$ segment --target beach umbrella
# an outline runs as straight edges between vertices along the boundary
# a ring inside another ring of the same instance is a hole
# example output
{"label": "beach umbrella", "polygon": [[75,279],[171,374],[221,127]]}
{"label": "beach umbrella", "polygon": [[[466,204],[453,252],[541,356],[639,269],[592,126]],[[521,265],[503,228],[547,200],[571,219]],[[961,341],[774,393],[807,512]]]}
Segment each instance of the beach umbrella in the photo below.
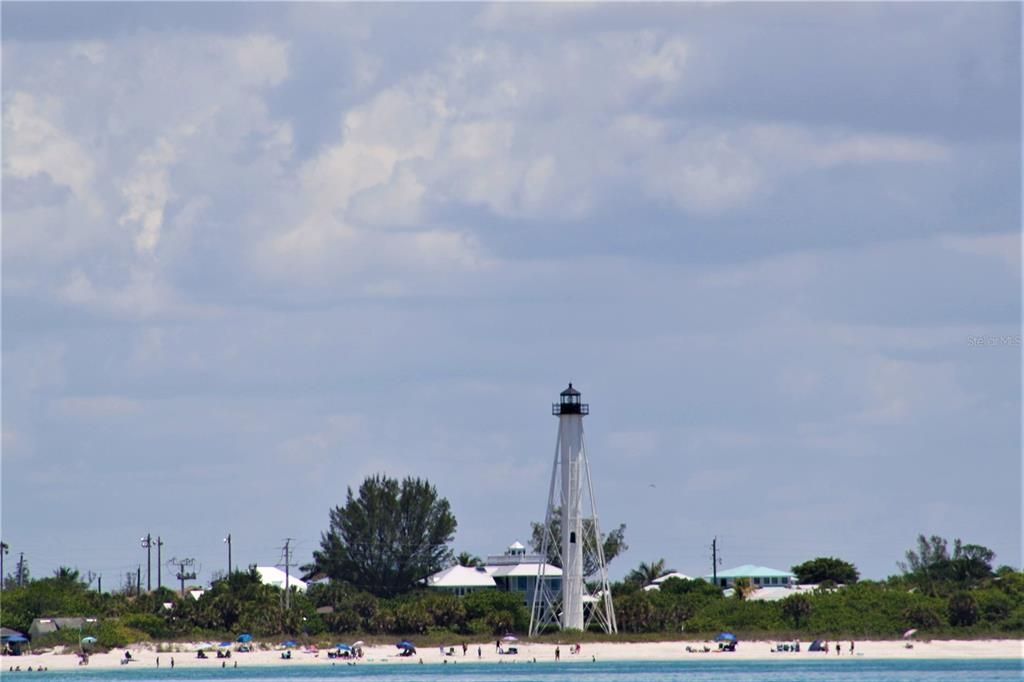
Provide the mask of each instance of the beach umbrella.
{"label": "beach umbrella", "polygon": [[361,640],[359,640],[355,642],[351,645],[354,647],[364,646],[365,642]]}
{"label": "beach umbrella", "polygon": [[408,640],[402,640],[396,644],[396,648],[407,649],[415,649],[415,644]]}
{"label": "beach umbrella", "polygon": [[232,643],[228,641],[224,641],[219,643],[219,647],[229,647],[233,644]]}
{"label": "beach umbrella", "polygon": [[733,633],[727,632],[721,632],[716,636],[714,641],[730,641],[734,642],[737,638]]}
{"label": "beach umbrella", "polygon": [[501,638],[505,641],[518,641],[517,637],[511,634],[507,634]]}
{"label": "beach umbrella", "polygon": [[297,643],[293,640],[287,640],[283,642],[282,641],[281,646],[286,647],[295,647]]}
{"label": "beach umbrella", "polygon": [[244,633],[239,635],[236,641],[244,643],[252,641],[252,637],[249,633]]}
{"label": "beach umbrella", "polygon": [[809,651],[816,652],[821,651],[825,651],[824,646],[822,640],[814,640],[809,647]]}
{"label": "beach umbrella", "polygon": [[917,628],[907,630],[904,634],[903,632],[903,638],[909,638],[914,635],[917,631]]}
{"label": "beach umbrella", "polygon": [[81,644],[94,644],[97,642],[97,638],[93,636],[86,636],[81,639]]}
{"label": "beach umbrella", "polygon": [[[15,643],[28,642],[29,639],[23,635],[18,634],[16,635],[7,635],[3,636],[2,641],[5,643]],[[95,642],[95,638],[92,638],[94,642]]]}
{"label": "beach umbrella", "polygon": [[346,651],[351,651],[351,647],[349,645],[342,643],[338,643],[335,645],[335,649]]}

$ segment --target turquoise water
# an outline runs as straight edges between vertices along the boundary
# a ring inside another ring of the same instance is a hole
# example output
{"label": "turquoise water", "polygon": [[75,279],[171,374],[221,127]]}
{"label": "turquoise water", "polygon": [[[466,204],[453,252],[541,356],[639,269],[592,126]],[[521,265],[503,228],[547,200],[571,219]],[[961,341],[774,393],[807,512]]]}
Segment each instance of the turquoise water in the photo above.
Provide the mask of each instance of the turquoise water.
{"label": "turquoise water", "polygon": [[267,667],[212,669],[131,669],[99,671],[76,670],[64,672],[3,673],[4,679],[82,682],[95,680],[172,682],[176,680],[203,681],[345,680],[356,682],[564,682],[934,682],[1001,682],[1024,679],[1021,660],[895,660],[799,661],[750,661],[730,662],[712,661],[579,663],[561,664],[552,663],[427,665],[367,665],[357,666],[297,665],[293,668]]}

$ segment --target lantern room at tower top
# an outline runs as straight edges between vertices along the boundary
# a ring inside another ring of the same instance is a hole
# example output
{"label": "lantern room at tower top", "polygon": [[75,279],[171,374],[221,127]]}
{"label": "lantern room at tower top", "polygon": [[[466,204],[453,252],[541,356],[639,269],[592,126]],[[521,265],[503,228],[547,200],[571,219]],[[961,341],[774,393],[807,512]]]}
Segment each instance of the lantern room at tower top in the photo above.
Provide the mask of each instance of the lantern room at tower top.
{"label": "lantern room at tower top", "polygon": [[560,416],[564,414],[572,414],[589,415],[589,405],[581,402],[581,395],[579,391],[574,388],[570,382],[567,389],[561,392],[559,403],[552,404],[552,414],[555,416]]}

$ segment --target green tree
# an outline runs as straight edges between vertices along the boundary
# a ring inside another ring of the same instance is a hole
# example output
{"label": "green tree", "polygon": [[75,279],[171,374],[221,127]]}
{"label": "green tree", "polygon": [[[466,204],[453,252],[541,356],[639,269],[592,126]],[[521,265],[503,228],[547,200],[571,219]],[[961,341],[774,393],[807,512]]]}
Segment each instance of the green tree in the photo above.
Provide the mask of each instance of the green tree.
{"label": "green tree", "polygon": [[484,564],[483,560],[479,557],[468,552],[463,551],[456,555],[455,560],[456,564],[463,567],[478,567]]}
{"label": "green tree", "polygon": [[749,595],[755,591],[755,587],[751,581],[751,579],[746,577],[739,577],[734,580],[733,585],[734,594],[735,598],[741,601],[745,601]]}
{"label": "green tree", "polygon": [[949,553],[947,540],[937,535],[927,538],[923,535],[919,535],[916,550],[907,550],[906,555],[906,562],[897,562],[907,580],[931,596],[946,594],[955,589],[969,588],[992,576],[992,563],[996,554],[987,547],[971,544],[963,544],[959,538],[955,540],[953,554]]}
{"label": "green tree", "polygon": [[859,572],[853,564],[834,557],[819,557],[790,568],[801,584],[815,584],[827,581],[843,584],[853,584],[859,579]]}
{"label": "green tree", "polygon": [[799,629],[802,620],[810,615],[813,609],[810,598],[804,594],[794,594],[782,600],[781,605],[783,614],[793,620],[796,628]]}
{"label": "green tree", "polygon": [[[606,566],[616,557],[629,548],[624,539],[626,524],[620,524],[618,528],[602,535],[602,545]],[[588,545],[584,545],[585,549],[583,559],[583,574],[586,579],[598,573],[599,563],[596,552],[592,551]],[[531,547],[534,552],[541,552],[543,548],[544,532],[544,522],[531,522]],[[551,523],[551,537],[561,538],[561,508],[556,508],[552,514]],[[558,557],[560,548],[549,543],[547,550],[547,561],[552,564],[561,567],[561,563]],[[583,518],[583,533],[585,537],[593,537],[594,522],[592,518]]]}
{"label": "green tree", "polygon": [[329,530],[321,534],[321,549],[315,551],[312,572],[322,571],[333,580],[340,580],[383,597],[404,592],[415,586],[416,582],[448,565],[453,557],[448,545],[452,541],[457,524],[447,499],[439,498],[436,489],[426,480],[407,478],[403,482],[380,475],[365,479],[356,496],[349,487],[345,506],[331,509]]}
{"label": "green tree", "polygon": [[650,563],[642,562],[626,576],[625,580],[636,583],[640,585],[646,585],[651,583],[656,579],[666,574],[674,571],[674,569],[666,568],[666,561],[662,558]]}
{"label": "green tree", "polygon": [[970,626],[975,624],[978,619],[978,603],[974,595],[968,592],[957,592],[950,597],[947,608],[949,621],[952,626]]}

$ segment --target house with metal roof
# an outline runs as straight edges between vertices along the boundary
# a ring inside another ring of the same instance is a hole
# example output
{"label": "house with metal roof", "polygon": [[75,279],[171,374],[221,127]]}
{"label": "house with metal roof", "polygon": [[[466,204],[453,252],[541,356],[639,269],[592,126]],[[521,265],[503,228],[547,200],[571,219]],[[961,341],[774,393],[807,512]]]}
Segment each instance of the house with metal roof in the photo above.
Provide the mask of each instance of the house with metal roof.
{"label": "house with metal roof", "polygon": [[480,589],[493,588],[503,591],[521,594],[524,605],[531,606],[540,567],[544,564],[545,579],[553,591],[560,591],[562,571],[559,567],[544,562],[539,554],[529,554],[521,543],[516,541],[501,555],[489,555],[483,566],[479,568],[452,566],[428,577],[424,582],[428,587],[442,589],[459,594],[463,594]]}
{"label": "house with metal roof", "polygon": [[643,590],[646,591],[659,590],[661,585],[666,581],[673,578],[683,580],[692,580],[695,578],[679,572],[670,572],[653,580],[650,584],[644,586]]}
{"label": "house with metal roof", "polygon": [[[270,585],[283,589],[285,588],[286,579],[286,575],[284,571],[274,566],[257,566],[256,569],[263,584]],[[306,582],[288,573],[287,580],[289,589],[293,587],[300,592],[305,592],[307,588]]]}
{"label": "house with metal roof", "polygon": [[515,540],[502,555],[488,555],[484,568],[492,576],[499,590],[522,594],[524,605],[531,607],[540,569],[544,565],[544,578],[553,592],[561,592],[562,569],[546,562],[540,554],[530,554],[522,544]]}
{"label": "house with metal roof", "polygon": [[489,575],[483,566],[478,567],[455,565],[429,576],[426,580],[426,587],[440,589],[460,596],[483,589],[496,589],[495,579]]}
{"label": "house with metal roof", "polygon": [[751,584],[756,588],[772,586],[777,587],[785,587],[796,583],[796,576],[792,572],[748,564],[722,571],[718,571],[716,575],[708,575],[702,576],[707,582],[717,582],[718,587],[729,588],[733,587],[736,579],[743,578],[749,579]]}

